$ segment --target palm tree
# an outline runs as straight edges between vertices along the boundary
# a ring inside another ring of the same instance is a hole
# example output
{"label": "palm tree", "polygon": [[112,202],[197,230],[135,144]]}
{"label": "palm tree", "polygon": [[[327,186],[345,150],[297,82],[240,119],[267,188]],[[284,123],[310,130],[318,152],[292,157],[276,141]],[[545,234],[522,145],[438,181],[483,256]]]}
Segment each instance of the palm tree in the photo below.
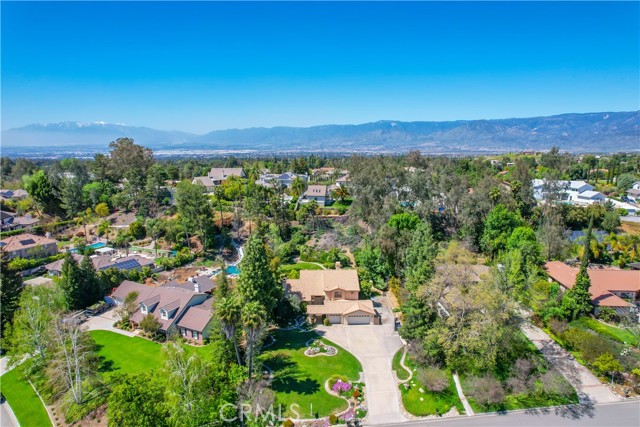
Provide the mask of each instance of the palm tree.
{"label": "palm tree", "polygon": [[258,301],[253,301],[246,304],[243,308],[241,317],[243,328],[246,338],[248,350],[248,366],[249,378],[251,378],[253,374],[253,368],[254,348],[259,338],[266,321],[266,313],[263,306]]}
{"label": "palm tree", "polygon": [[334,192],[334,196],[338,198],[340,202],[344,202],[345,198],[349,196],[349,192],[347,188],[344,186],[338,186]]}
{"label": "palm tree", "polygon": [[299,177],[296,177],[293,181],[291,185],[291,196],[297,198],[298,198],[306,191],[307,187],[307,182],[303,179]]}
{"label": "palm tree", "polygon": [[238,348],[236,336],[237,328],[241,319],[241,314],[240,307],[236,298],[231,296],[232,297],[224,297],[219,299],[217,305],[217,313],[222,325],[222,330],[226,338],[226,339],[234,341],[233,342],[238,364],[242,364]]}

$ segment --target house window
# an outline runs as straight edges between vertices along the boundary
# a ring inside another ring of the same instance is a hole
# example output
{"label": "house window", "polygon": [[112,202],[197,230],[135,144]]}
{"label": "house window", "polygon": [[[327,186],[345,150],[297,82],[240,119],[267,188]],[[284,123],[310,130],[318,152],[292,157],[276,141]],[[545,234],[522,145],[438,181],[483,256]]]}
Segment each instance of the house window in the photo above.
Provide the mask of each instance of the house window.
{"label": "house window", "polygon": [[165,320],[169,319],[168,318],[168,315],[166,310],[165,309],[161,309],[160,314],[161,314],[161,318]]}
{"label": "house window", "polygon": [[186,329],[182,328],[181,331],[182,336],[186,337],[187,336],[187,332]]}
{"label": "house window", "polygon": [[198,332],[196,331],[192,331],[192,338],[194,339],[198,339]]}
{"label": "house window", "polygon": [[147,306],[145,304],[141,304],[141,313],[146,314],[147,314],[148,310],[147,311]]}
{"label": "house window", "polygon": [[342,292],[338,291],[335,291],[334,294],[334,298],[342,298]]}

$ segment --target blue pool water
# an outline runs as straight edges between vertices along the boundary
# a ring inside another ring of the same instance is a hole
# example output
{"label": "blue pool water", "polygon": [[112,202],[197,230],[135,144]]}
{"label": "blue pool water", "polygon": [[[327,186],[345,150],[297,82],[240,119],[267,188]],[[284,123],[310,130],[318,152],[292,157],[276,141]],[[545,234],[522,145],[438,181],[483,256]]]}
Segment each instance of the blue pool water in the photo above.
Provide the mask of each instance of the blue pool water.
{"label": "blue pool water", "polygon": [[[106,244],[102,242],[97,242],[99,243],[94,243],[86,246],[87,248],[98,249],[106,246]],[[68,251],[72,253],[78,252],[76,248],[73,248]]]}
{"label": "blue pool water", "polygon": [[226,269],[227,274],[233,275],[237,275],[241,272],[240,271],[239,267],[232,265],[233,266],[228,266]]}

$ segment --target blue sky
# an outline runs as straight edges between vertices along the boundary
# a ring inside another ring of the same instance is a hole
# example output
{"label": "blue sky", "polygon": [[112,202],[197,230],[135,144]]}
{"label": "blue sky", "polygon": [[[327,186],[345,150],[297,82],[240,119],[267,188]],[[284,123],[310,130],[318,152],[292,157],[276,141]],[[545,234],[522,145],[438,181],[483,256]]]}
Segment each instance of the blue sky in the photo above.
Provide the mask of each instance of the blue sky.
{"label": "blue sky", "polygon": [[315,3],[125,2],[15,3],[2,1],[2,129],[33,123],[68,121],[102,121],[202,133],[216,129],[278,125],[301,126],[334,123],[359,123],[380,120],[441,120],[522,117],[573,112],[640,110],[640,6],[638,2],[446,3]]}

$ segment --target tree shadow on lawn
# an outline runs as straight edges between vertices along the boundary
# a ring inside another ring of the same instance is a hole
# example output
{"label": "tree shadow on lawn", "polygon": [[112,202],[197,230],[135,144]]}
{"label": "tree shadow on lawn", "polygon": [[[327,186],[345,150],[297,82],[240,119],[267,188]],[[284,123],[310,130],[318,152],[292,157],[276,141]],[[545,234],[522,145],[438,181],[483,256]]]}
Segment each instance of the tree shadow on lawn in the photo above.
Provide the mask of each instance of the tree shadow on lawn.
{"label": "tree shadow on lawn", "polygon": [[311,339],[316,338],[320,338],[316,332],[303,332],[296,330],[289,331],[275,331],[272,336],[276,339],[276,344],[271,348],[276,349],[298,350],[307,347],[306,343]]}
{"label": "tree shadow on lawn", "polygon": [[270,387],[276,392],[289,393],[293,392],[298,394],[311,395],[317,393],[320,389],[320,385],[318,381],[310,378],[300,378],[304,375],[299,369],[297,363],[293,362],[290,356],[285,353],[277,353],[272,356],[264,359],[262,362],[272,370],[273,380]]}

